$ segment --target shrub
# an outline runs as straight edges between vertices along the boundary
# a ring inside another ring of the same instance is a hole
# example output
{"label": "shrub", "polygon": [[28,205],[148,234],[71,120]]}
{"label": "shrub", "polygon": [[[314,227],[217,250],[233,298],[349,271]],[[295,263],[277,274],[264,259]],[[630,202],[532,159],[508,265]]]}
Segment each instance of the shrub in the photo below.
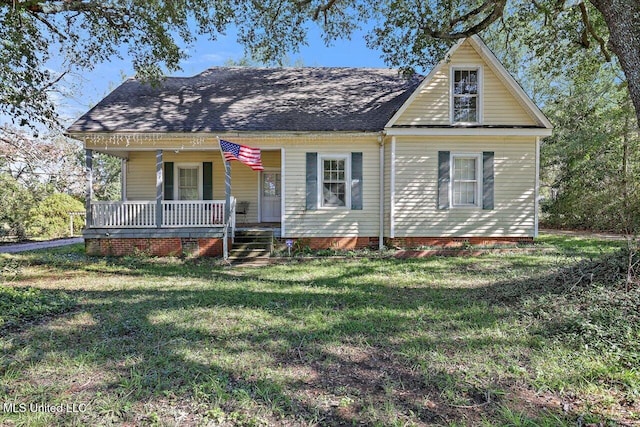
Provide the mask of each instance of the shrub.
{"label": "shrub", "polygon": [[0,237],[9,236],[23,240],[26,236],[25,224],[27,220],[29,211],[35,203],[32,194],[23,186],[10,175],[5,173],[0,173]]}
{"label": "shrub", "polygon": [[[69,234],[69,212],[84,211],[84,204],[70,195],[58,193],[48,197],[41,202],[34,208],[29,211],[29,216],[28,231],[31,235],[36,236],[50,238],[64,237]],[[74,232],[80,232],[83,226],[82,221],[74,221]]]}

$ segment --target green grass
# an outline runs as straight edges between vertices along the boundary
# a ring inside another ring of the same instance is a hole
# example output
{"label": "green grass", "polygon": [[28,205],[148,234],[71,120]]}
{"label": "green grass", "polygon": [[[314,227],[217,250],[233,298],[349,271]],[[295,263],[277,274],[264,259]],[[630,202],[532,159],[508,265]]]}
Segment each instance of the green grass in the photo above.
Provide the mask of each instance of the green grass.
{"label": "green grass", "polygon": [[[18,404],[43,403],[84,410],[73,412],[0,412],[0,425],[422,425],[575,426],[577,422],[611,424],[640,422],[639,319],[640,291],[635,286],[627,293],[608,279],[620,266],[616,253],[622,243],[552,237],[541,238],[545,251],[463,258],[400,259],[318,260],[256,268],[228,268],[213,260],[182,261],[175,259],[133,258],[107,259],[86,257],[81,246],[0,257],[6,272],[0,292],[19,295],[0,314],[11,321],[0,327],[0,402]],[[595,273],[578,281],[583,272]]]}

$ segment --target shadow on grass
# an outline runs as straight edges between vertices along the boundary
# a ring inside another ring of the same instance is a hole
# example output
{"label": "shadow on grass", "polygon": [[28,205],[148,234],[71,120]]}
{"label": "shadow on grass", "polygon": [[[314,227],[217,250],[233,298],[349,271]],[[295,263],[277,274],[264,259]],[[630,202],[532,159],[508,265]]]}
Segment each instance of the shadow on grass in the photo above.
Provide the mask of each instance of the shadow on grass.
{"label": "shadow on grass", "polygon": [[[519,377],[503,374],[501,364],[484,370],[473,366],[491,363],[492,358],[514,353],[505,365],[526,365],[529,349],[540,345],[540,338],[521,331],[509,335],[510,329],[521,326],[519,308],[524,300],[563,291],[556,283],[557,273],[516,280],[499,280],[472,286],[438,284],[438,276],[400,282],[413,274],[470,275],[492,276],[491,266],[479,271],[469,262],[439,260],[331,262],[276,266],[260,269],[230,270],[210,261],[188,262],[130,259],[88,260],[74,253],[55,252],[52,259],[31,257],[28,262],[47,265],[53,275],[81,271],[94,281],[106,273],[133,282],[105,292],[91,285],[82,290],[64,290],[80,302],[79,312],[23,330],[2,347],[0,370],[5,398],[26,401],[34,400],[31,384],[40,382],[38,398],[89,403],[89,412],[61,415],[57,421],[92,423],[152,423],[156,418],[165,423],[178,419],[187,425],[208,421],[220,424],[283,423],[332,425],[414,423],[429,425],[453,422],[477,423],[485,419],[496,421],[504,404],[531,412],[532,416],[548,413],[559,419],[568,419],[560,406],[525,400],[535,395]],[[98,377],[90,386],[79,386],[68,377],[81,374]],[[22,371],[26,378],[18,379],[8,373]],[[50,367],[63,361],[68,365],[62,369]],[[166,281],[180,276],[180,283]]]}

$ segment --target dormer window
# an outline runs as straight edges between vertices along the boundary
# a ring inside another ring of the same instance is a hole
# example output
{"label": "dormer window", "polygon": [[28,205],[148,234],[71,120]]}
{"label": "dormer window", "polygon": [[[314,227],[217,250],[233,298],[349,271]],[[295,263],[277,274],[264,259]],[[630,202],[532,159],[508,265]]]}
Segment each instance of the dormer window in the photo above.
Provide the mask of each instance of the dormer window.
{"label": "dormer window", "polygon": [[480,90],[481,72],[480,68],[453,68],[451,77],[452,85],[452,124],[476,124],[480,123]]}

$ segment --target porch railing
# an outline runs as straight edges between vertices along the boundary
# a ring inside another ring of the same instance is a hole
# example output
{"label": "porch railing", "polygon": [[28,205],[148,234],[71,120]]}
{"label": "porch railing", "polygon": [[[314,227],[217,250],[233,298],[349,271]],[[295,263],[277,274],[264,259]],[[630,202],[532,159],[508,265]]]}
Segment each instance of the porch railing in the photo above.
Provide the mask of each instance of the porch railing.
{"label": "porch railing", "polygon": [[[112,202],[96,201],[91,203],[91,224],[87,224],[91,228],[147,228],[158,227],[156,211],[158,204],[154,201],[124,201]],[[222,227],[225,223],[225,200],[200,200],[196,201],[161,201],[161,227]],[[231,221],[235,223],[235,215],[231,215]],[[235,206],[235,199],[232,198],[231,206]]]}
{"label": "porch railing", "polygon": [[224,208],[225,202],[221,200],[216,200],[212,201],[162,201],[162,225],[166,227],[182,227],[186,226],[193,227],[204,227],[221,226],[225,223],[224,216]]}
{"label": "porch railing", "polygon": [[120,201],[116,202],[96,201],[91,203],[91,224],[86,224],[90,227],[95,228],[139,228],[156,227],[156,201]]}

